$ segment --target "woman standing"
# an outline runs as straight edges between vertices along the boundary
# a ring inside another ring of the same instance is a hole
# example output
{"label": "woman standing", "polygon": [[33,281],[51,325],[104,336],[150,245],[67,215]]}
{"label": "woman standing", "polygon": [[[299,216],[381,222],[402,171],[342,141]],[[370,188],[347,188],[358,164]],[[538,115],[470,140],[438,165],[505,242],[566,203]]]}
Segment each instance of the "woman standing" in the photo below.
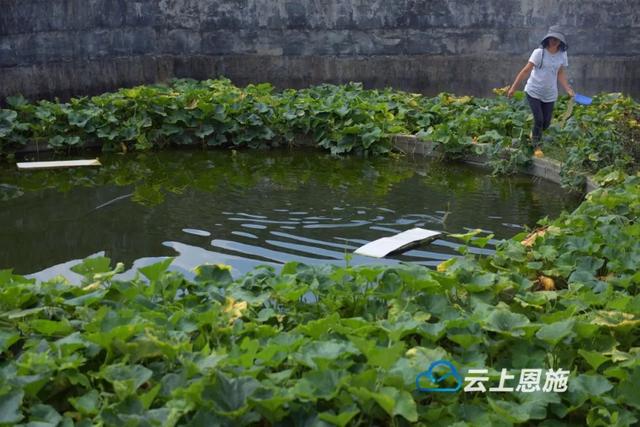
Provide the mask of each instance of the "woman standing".
{"label": "woman standing", "polygon": [[534,148],[538,147],[543,131],[549,127],[552,117],[554,104],[558,96],[557,81],[561,84],[564,89],[572,98],[575,94],[573,90],[567,82],[566,69],[568,62],[566,51],[568,47],[565,36],[558,26],[552,26],[541,42],[541,47],[534,50],[525,66],[517,75],[506,96],[511,97],[523,80],[530,74],[525,87],[526,96],[534,117],[534,123],[531,137]]}

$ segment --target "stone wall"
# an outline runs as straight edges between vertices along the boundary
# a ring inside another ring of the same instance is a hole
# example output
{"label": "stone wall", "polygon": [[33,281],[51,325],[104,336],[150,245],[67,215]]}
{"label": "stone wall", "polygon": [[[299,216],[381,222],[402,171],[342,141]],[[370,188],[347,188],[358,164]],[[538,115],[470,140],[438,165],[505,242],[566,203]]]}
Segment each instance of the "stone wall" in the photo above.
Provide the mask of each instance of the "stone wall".
{"label": "stone wall", "polygon": [[570,76],[577,91],[592,94],[602,91],[620,91],[639,97],[640,89],[640,1],[542,0],[170,0],[0,0],[0,99],[20,92],[29,98],[94,94],[124,86],[165,81],[173,77],[213,78],[224,74],[240,86],[250,82],[270,81],[279,87],[301,87],[322,82],[363,81],[367,87],[391,87],[428,94],[446,91],[462,94],[488,95],[492,88],[509,84],[550,25],[558,23],[565,27],[569,43]]}

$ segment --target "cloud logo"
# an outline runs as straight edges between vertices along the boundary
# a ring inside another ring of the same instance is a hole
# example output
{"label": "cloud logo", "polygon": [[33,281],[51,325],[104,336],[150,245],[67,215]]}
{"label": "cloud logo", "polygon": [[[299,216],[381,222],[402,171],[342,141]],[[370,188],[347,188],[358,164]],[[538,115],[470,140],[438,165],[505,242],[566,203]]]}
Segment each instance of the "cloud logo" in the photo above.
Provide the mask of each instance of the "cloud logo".
{"label": "cloud logo", "polygon": [[[446,360],[439,360],[432,362],[427,370],[417,375],[416,380],[416,388],[422,392],[456,392],[460,390],[462,386],[463,380],[461,376],[453,364]],[[454,387],[446,387],[442,388],[434,387],[423,387],[420,385],[421,379],[426,378],[427,381],[432,384],[440,384],[451,377],[455,380],[456,386]],[[441,367],[447,372],[437,378],[434,374],[434,370]]]}

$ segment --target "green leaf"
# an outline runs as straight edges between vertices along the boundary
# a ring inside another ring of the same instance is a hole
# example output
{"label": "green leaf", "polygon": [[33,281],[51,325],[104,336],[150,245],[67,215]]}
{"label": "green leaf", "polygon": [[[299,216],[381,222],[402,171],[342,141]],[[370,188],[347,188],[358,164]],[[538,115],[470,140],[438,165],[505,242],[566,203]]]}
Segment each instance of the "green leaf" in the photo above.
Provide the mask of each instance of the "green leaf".
{"label": "green leaf", "polygon": [[348,376],[346,376],[333,370],[313,370],[305,374],[295,385],[292,389],[293,394],[299,398],[315,401],[319,399],[323,399],[327,401],[334,399],[340,390],[341,385]]}
{"label": "green leaf", "polygon": [[284,277],[284,275],[295,274],[298,270],[300,263],[295,261],[292,261],[285,263],[282,268],[281,273]]}
{"label": "green leaf", "polygon": [[109,272],[110,268],[111,260],[106,257],[96,257],[92,258],[88,258],[84,259],[81,263],[71,267],[71,271],[81,275],[90,279],[93,279],[94,274]]}
{"label": "green leaf", "polygon": [[417,375],[426,370],[432,362],[443,359],[447,360],[451,360],[451,355],[440,347],[431,348],[419,347],[415,347],[410,349],[406,352],[404,357],[400,358],[389,370],[388,375],[402,379],[405,389],[410,389],[415,388],[415,383]]}
{"label": "green leaf", "polygon": [[550,393],[538,392],[536,393],[527,393],[522,402],[519,403],[505,400],[501,400],[487,397],[491,409],[504,420],[513,423],[524,423],[531,420],[544,420],[547,416],[547,412],[546,408],[549,402],[558,403],[560,398]]}
{"label": "green leaf", "polygon": [[397,342],[392,346],[384,347],[377,346],[374,340],[357,337],[349,337],[350,340],[367,358],[368,363],[374,366],[378,366],[383,369],[387,370],[401,357],[405,350],[405,345],[403,341]]}
{"label": "green leaf", "polygon": [[20,409],[24,395],[24,391],[14,391],[7,394],[0,396],[0,424],[13,424],[18,422],[24,418],[20,410]]}
{"label": "green leaf", "polygon": [[482,274],[475,273],[469,282],[464,283],[465,288],[472,292],[482,292],[492,288],[495,283],[497,276],[493,273],[480,273]]}
{"label": "green leaf", "polygon": [[108,292],[108,290],[104,289],[98,289],[100,290],[93,291],[81,296],[69,299],[64,301],[64,304],[75,306],[89,306],[97,302],[101,301]]}
{"label": "green leaf", "polygon": [[199,266],[195,269],[196,275],[195,279],[200,282],[212,282],[220,286],[226,286],[232,283],[233,279],[231,273],[231,267],[224,264],[217,264],[215,265],[205,264]]}
{"label": "green leaf", "polygon": [[599,396],[611,390],[613,386],[606,378],[600,375],[594,375],[582,374],[569,381],[569,391],[571,392],[582,393],[589,397]]}
{"label": "green leaf", "polygon": [[22,95],[19,95],[15,96],[10,96],[6,98],[6,101],[8,105],[12,107],[17,109],[21,107],[29,104],[29,101],[25,99]]}
{"label": "green leaf", "polygon": [[628,380],[621,382],[617,389],[623,401],[627,404],[633,407],[637,410],[640,410],[640,393],[638,393],[638,384],[640,384],[640,366],[636,366],[633,371]]}
{"label": "green leaf", "polygon": [[609,360],[609,358],[603,355],[599,352],[590,351],[582,349],[579,349],[578,352],[589,364],[595,370],[597,370],[599,366]]}
{"label": "green leaf", "polygon": [[0,355],[7,350],[20,339],[20,333],[14,330],[8,330],[0,329]]}
{"label": "green leaf", "polygon": [[157,384],[157,385],[152,388],[152,389],[145,393],[140,396],[140,400],[143,404],[144,408],[148,410],[161,389],[162,384]]}
{"label": "green leaf", "polygon": [[323,412],[319,414],[319,419],[333,424],[337,426],[342,427],[346,426],[360,411],[356,406],[351,406],[342,410],[337,415],[332,412]]}
{"label": "green leaf", "polygon": [[416,403],[410,393],[404,390],[400,390],[390,387],[382,387],[381,393],[391,398],[394,402],[393,415],[399,415],[411,422],[416,422],[418,419]]}
{"label": "green leaf", "polygon": [[214,127],[208,124],[205,124],[196,130],[195,135],[202,139],[211,134],[215,131]]}
{"label": "green leaf", "polygon": [[507,335],[516,337],[525,335],[523,328],[529,325],[530,323],[529,319],[524,315],[515,313],[502,309],[497,309],[492,311],[487,320],[484,329],[501,333]]}
{"label": "green leaf", "polygon": [[117,364],[113,365],[109,365],[101,370],[101,377],[112,383],[116,392],[121,399],[131,394],[135,394],[137,389],[151,378],[153,372],[142,365],[132,365]]}
{"label": "green leaf", "polygon": [[216,386],[209,388],[209,396],[222,412],[229,413],[237,412],[247,405],[247,400],[254,392],[258,388],[260,384],[257,380],[251,377],[236,377],[238,378],[229,377],[220,372],[216,372]]}
{"label": "green leaf", "polygon": [[400,390],[393,387],[384,387],[378,392],[373,392],[363,388],[350,388],[350,391],[362,399],[372,399],[391,417],[399,415],[411,422],[416,422],[418,418],[416,403],[410,394],[404,390]]}
{"label": "green leaf", "polygon": [[469,334],[447,334],[447,338],[463,347],[465,350],[475,345],[483,342],[482,336]]}
{"label": "green leaf", "polygon": [[303,345],[294,356],[296,360],[313,369],[317,369],[319,363],[336,359],[358,353],[357,348],[350,342],[334,340],[327,341],[316,341]]}
{"label": "green leaf", "polygon": [[82,396],[76,398],[72,397],[68,399],[68,400],[76,410],[78,410],[81,414],[89,416],[97,414],[100,408],[100,393],[96,390],[90,390],[89,392]]}
{"label": "green leaf", "polygon": [[167,270],[175,258],[169,257],[157,263],[144,267],[140,268],[139,270],[150,282],[154,282],[158,281]]}
{"label": "green leaf", "polygon": [[566,319],[568,320],[561,321],[546,325],[542,326],[536,333],[536,337],[552,345],[556,345],[560,341],[565,338],[573,334],[573,328],[575,324],[575,319]]}
{"label": "green leaf", "polygon": [[44,335],[49,336],[63,336],[71,334],[73,332],[73,328],[68,320],[65,318],[60,321],[56,321],[41,319],[36,319],[30,322],[30,326],[36,331]]}
{"label": "green leaf", "polygon": [[31,407],[29,421],[31,422],[26,426],[33,427],[57,427],[63,420],[62,416],[52,407],[48,405],[36,404]]}

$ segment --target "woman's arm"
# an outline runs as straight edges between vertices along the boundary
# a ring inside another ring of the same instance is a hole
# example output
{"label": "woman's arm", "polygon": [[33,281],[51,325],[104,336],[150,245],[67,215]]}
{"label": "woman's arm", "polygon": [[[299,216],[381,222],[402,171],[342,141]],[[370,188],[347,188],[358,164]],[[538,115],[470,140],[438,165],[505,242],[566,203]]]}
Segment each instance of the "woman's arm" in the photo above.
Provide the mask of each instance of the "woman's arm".
{"label": "woman's arm", "polygon": [[561,66],[558,72],[558,81],[570,97],[574,97],[575,95],[574,91],[568,83],[566,76],[565,70],[565,66]]}
{"label": "woman's arm", "polygon": [[533,62],[528,62],[517,75],[513,83],[509,89],[507,93],[507,97],[512,97],[514,93],[523,80],[529,75],[534,66]]}

